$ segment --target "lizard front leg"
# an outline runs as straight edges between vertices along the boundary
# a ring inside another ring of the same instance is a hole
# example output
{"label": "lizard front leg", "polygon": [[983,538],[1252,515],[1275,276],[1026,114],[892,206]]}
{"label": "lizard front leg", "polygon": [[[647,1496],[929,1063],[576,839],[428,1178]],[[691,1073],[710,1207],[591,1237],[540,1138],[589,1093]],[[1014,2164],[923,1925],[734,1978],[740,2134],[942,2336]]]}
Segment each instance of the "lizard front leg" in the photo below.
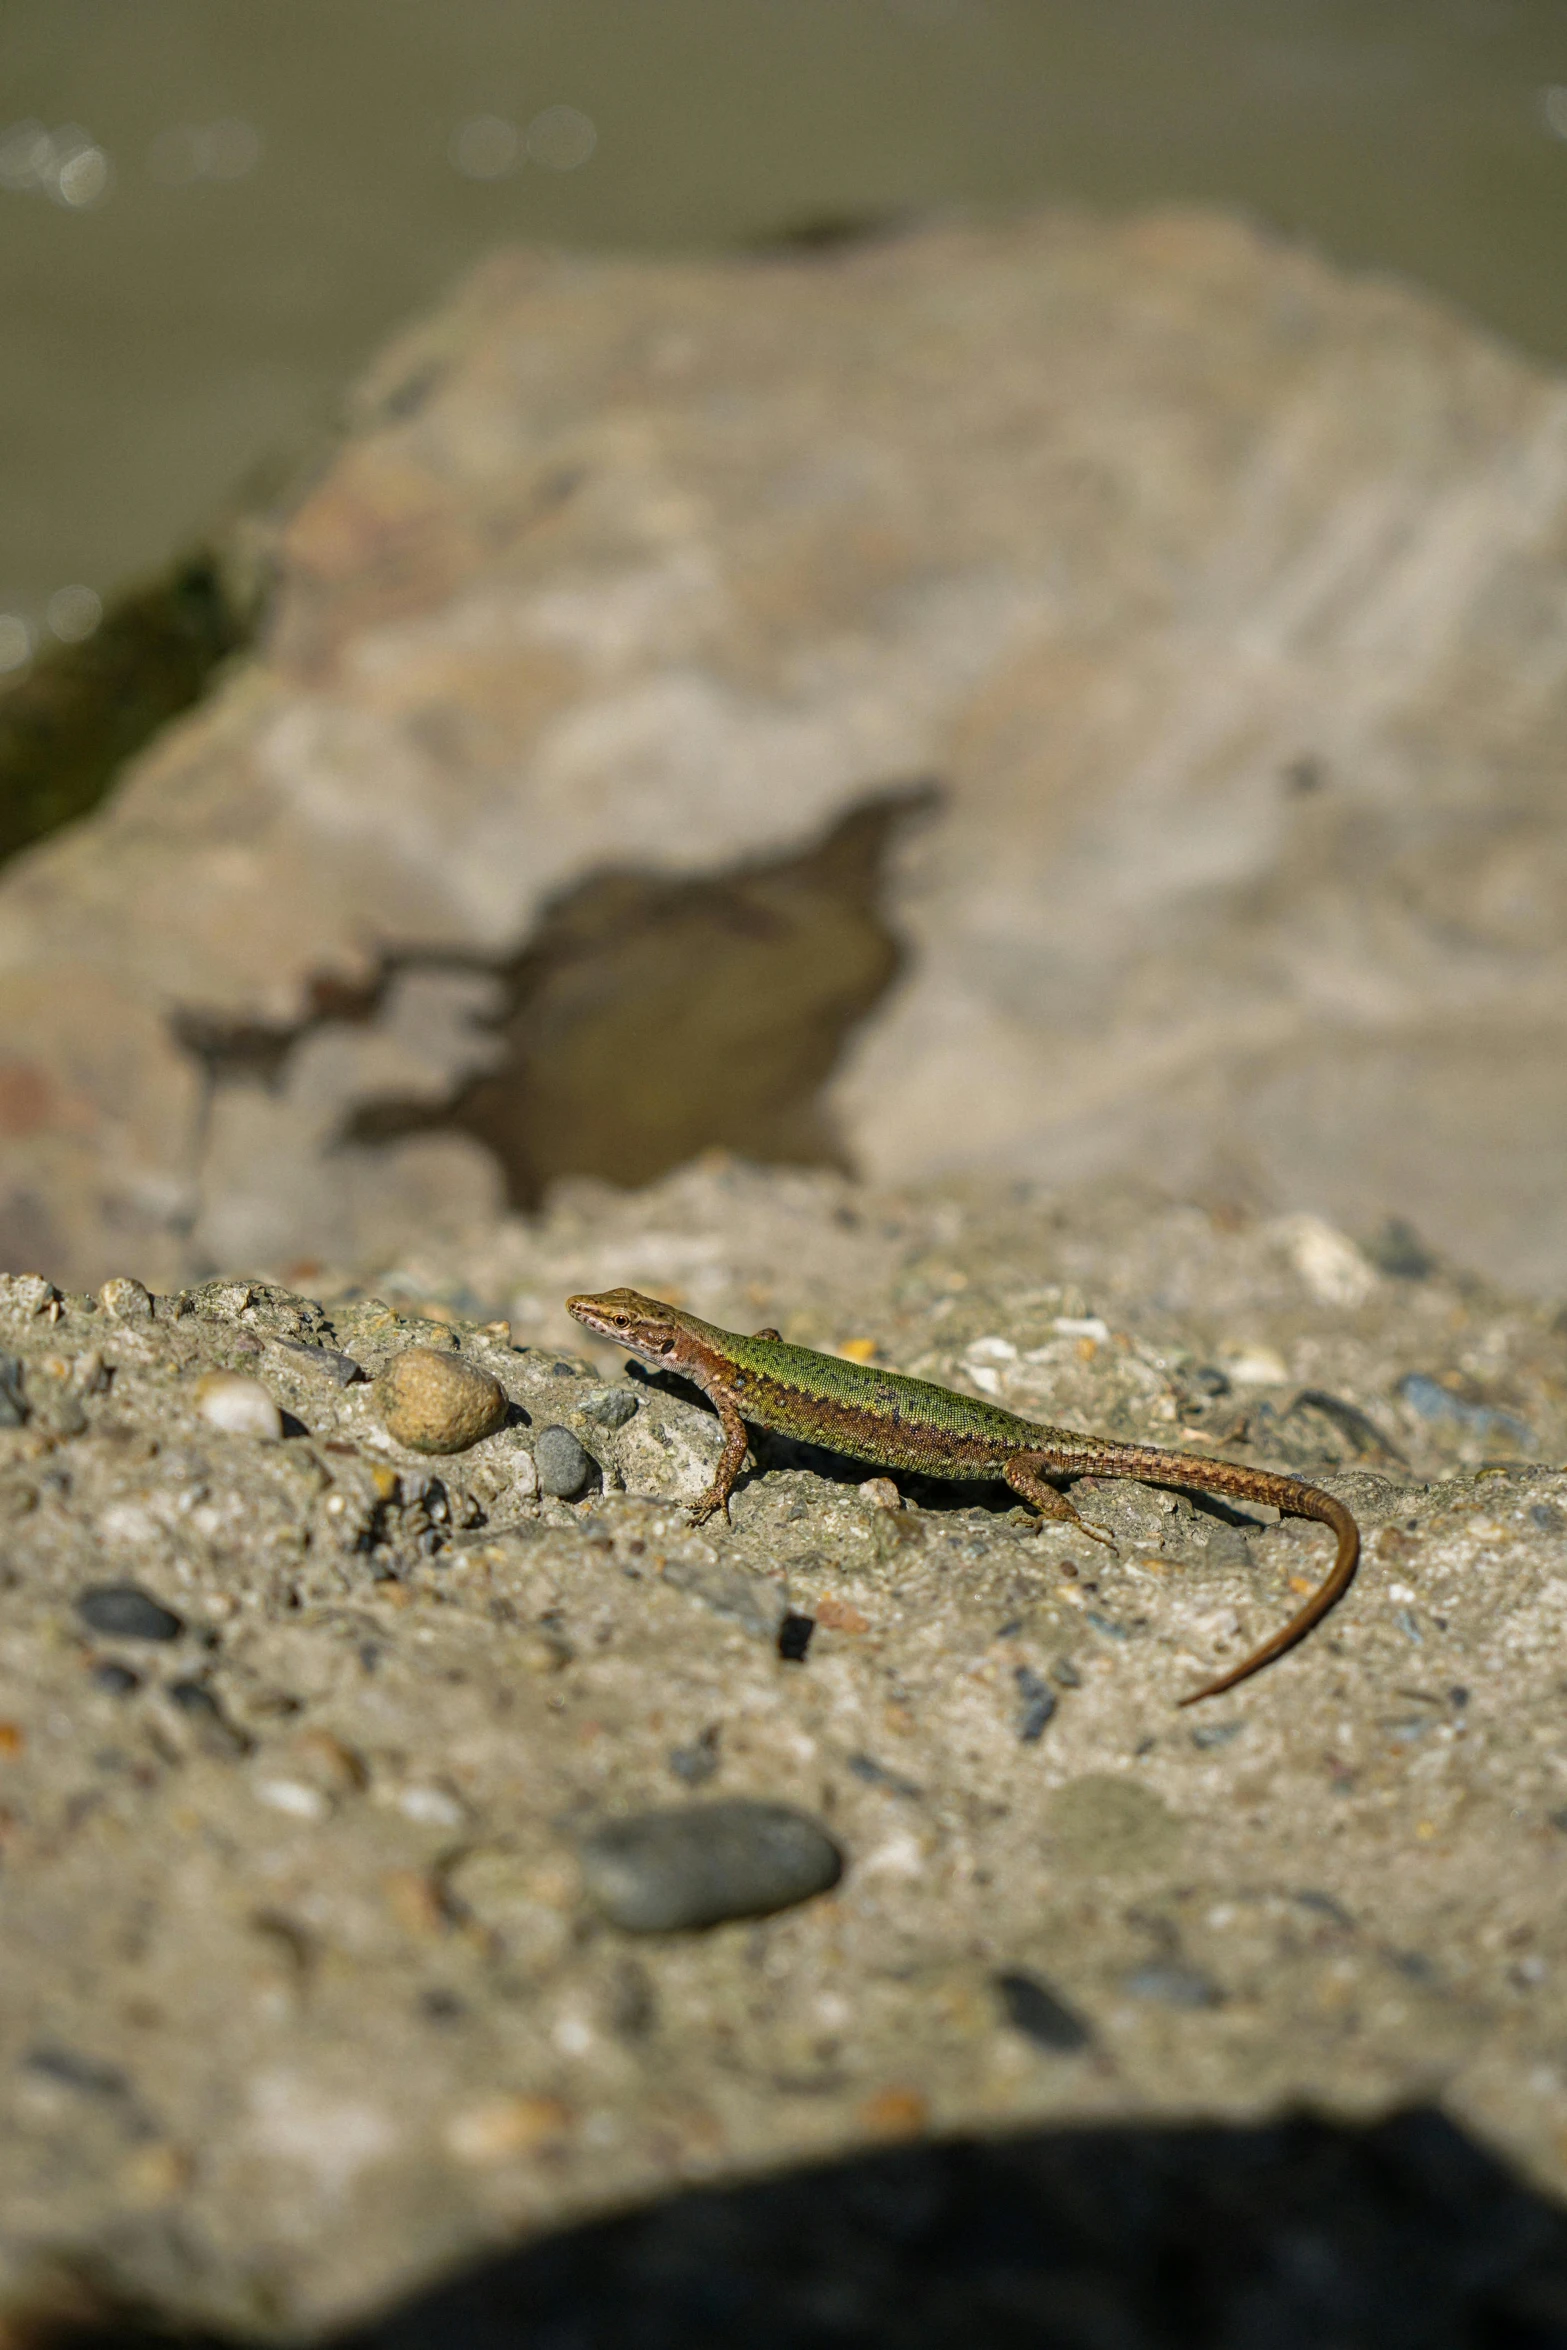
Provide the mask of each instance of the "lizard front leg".
{"label": "lizard front leg", "polygon": [[1042,1462],[1050,1456],[1023,1452],[1004,1463],[1002,1474],[1009,1486],[1034,1505],[1043,1518],[1072,1523],[1089,1538],[1115,1550],[1116,1546],[1111,1536],[1084,1520],[1069,1498],[1048,1481],[1041,1472]]}
{"label": "lizard front leg", "polygon": [[725,1443],[710,1486],[690,1510],[690,1523],[695,1526],[705,1523],[712,1515],[721,1510],[727,1523],[729,1498],[743,1463],[749,1440],[746,1426],[728,1397],[708,1390],[709,1398],[719,1416],[725,1437]]}

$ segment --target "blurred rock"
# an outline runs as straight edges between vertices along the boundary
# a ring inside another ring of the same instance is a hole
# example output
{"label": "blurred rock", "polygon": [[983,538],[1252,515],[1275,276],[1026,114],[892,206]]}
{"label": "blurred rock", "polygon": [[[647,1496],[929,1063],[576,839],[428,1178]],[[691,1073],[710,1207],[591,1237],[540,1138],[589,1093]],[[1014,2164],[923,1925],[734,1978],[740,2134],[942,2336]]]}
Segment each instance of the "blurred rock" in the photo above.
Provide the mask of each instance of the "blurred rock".
{"label": "blurred rock", "polygon": [[1558,787],[1567,707],[1567,397],[1557,382],[1409,290],[1358,278],[1223,218],[1168,214],[1109,225],[1063,215],[764,260],[630,262],[502,253],[371,370],[337,461],[278,527],[276,600],[260,652],[142,757],[100,814],[17,859],[0,885],[0,1262],[83,1284],[128,1269],[163,1287],[212,1266],[356,1260],[536,1199],[563,1173],[643,1180],[714,1143],[772,1160],[847,1160],[881,1181],[971,1168],[1063,1180],[1135,1170],[1234,1208],[1317,1212],[1367,1237],[1389,1224],[1536,1289],[1567,1278],[1567,840]]}

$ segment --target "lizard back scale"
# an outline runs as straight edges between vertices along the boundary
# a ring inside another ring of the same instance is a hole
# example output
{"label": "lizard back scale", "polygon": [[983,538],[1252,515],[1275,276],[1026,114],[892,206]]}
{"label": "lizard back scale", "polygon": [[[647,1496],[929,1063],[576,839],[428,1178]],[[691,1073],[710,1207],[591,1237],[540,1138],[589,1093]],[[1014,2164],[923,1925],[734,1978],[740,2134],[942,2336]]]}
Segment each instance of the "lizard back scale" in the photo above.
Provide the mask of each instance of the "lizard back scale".
{"label": "lizard back scale", "polygon": [[690,1512],[695,1525],[724,1509],[746,1454],[748,1422],[879,1466],[943,1479],[1001,1479],[1049,1519],[1072,1523],[1090,1538],[1114,1547],[1109,1535],[1087,1523],[1049,1477],[1095,1475],[1190,1489],[1263,1504],[1330,1527],[1338,1539],[1330,1573],[1291,1619],[1245,1658],[1178,1702],[1187,1706],[1231,1688],[1297,1644],[1341,1598],[1356,1573],[1361,1539],[1355,1518],[1334,1496],[1289,1475],[1153,1447],[1131,1445],[1026,1420],[997,1406],[927,1381],[790,1344],[772,1330],[747,1335],[724,1330],[672,1305],[624,1287],[566,1300],[575,1319],[658,1368],[680,1373],[700,1388],[719,1414],[726,1441],[711,1486]]}

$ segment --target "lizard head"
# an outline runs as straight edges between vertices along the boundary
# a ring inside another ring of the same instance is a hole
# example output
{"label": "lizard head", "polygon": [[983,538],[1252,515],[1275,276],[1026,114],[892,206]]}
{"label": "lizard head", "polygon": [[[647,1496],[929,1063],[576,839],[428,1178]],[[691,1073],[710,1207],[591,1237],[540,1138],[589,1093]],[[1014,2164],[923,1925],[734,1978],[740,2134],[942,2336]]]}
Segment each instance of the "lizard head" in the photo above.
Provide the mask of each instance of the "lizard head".
{"label": "lizard head", "polygon": [[578,1294],[567,1299],[567,1310],[588,1329],[624,1347],[650,1363],[667,1365],[678,1353],[682,1337],[687,1336],[687,1317],[677,1308],[627,1287],[596,1294]]}

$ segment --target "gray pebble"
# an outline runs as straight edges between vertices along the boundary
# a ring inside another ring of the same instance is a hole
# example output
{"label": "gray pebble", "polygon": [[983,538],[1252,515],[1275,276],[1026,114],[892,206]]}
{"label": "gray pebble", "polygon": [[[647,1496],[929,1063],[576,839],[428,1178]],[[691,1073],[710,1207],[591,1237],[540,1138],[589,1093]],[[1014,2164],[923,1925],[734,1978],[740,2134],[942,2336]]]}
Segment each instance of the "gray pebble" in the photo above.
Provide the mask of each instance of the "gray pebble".
{"label": "gray pebble", "polygon": [[1225,1722],[1201,1724],[1192,1728],[1190,1735],[1192,1744],[1200,1750],[1215,1750],[1228,1744],[1242,1732],[1245,1726],[1244,1719]]}
{"label": "gray pebble", "polygon": [[534,1457],[540,1489],[544,1494],[569,1500],[582,1490],[596,1465],[573,1432],[557,1424],[542,1429],[534,1445]]}
{"label": "gray pebble", "polygon": [[719,1767],[720,1728],[717,1724],[709,1724],[690,1743],[670,1748],[667,1759],[671,1772],[688,1786],[698,1786],[715,1775]]}
{"label": "gray pebble", "polygon": [[1007,2024],[1040,2047],[1062,2054],[1080,2051],[1091,2043],[1092,2035],[1087,2025],[1057,1994],[1035,1976],[1021,1970],[1006,1970],[993,1978]]}
{"label": "gray pebble", "polygon": [[153,1641],[169,1641],[178,1637],[183,1628],[181,1618],[134,1583],[95,1585],[77,1596],[76,1611],[88,1628],[102,1635]]}
{"label": "gray pebble", "polygon": [[122,1697],[134,1694],[141,1687],[141,1677],[132,1669],[118,1662],[103,1661],[93,1667],[91,1677],[94,1687],[108,1695]]}
{"label": "gray pebble", "polygon": [[19,1427],[25,1424],[28,1413],[23,1391],[23,1365],[20,1359],[7,1355],[0,1355],[0,1427]]}
{"label": "gray pebble", "polygon": [[1025,1664],[1015,1668],[1015,1678],[1020,1700],[1018,1735],[1021,1742],[1032,1743],[1038,1740],[1057,1709],[1057,1699],[1042,1678]]}
{"label": "gray pebble", "polygon": [[345,1387],[363,1381],[366,1375],[358,1362],[351,1357],[334,1349],[310,1344],[303,1341],[285,1339],[278,1342],[281,1351],[293,1358],[299,1368],[310,1371],[338,1386]]}
{"label": "gray pebble", "polygon": [[590,1394],[580,1406],[583,1417],[609,1430],[617,1430],[626,1424],[638,1411],[640,1400],[635,1392],[625,1387],[603,1387]]}
{"label": "gray pebble", "polygon": [[842,1875],[843,1857],[833,1839],[813,1820],[783,1805],[747,1799],[732,1799],[648,1812],[606,1825],[586,1837],[579,1848],[584,1880],[590,1898],[611,1923],[631,1932],[687,1931],[786,1908],[832,1888]]}
{"label": "gray pebble", "polygon": [[1154,1961],[1137,1968],[1126,1979],[1125,1987],[1130,1996],[1181,2009],[1196,2010],[1213,2008],[1221,2003],[1222,1995],[1210,1978],[1196,1969],[1174,1961]]}

